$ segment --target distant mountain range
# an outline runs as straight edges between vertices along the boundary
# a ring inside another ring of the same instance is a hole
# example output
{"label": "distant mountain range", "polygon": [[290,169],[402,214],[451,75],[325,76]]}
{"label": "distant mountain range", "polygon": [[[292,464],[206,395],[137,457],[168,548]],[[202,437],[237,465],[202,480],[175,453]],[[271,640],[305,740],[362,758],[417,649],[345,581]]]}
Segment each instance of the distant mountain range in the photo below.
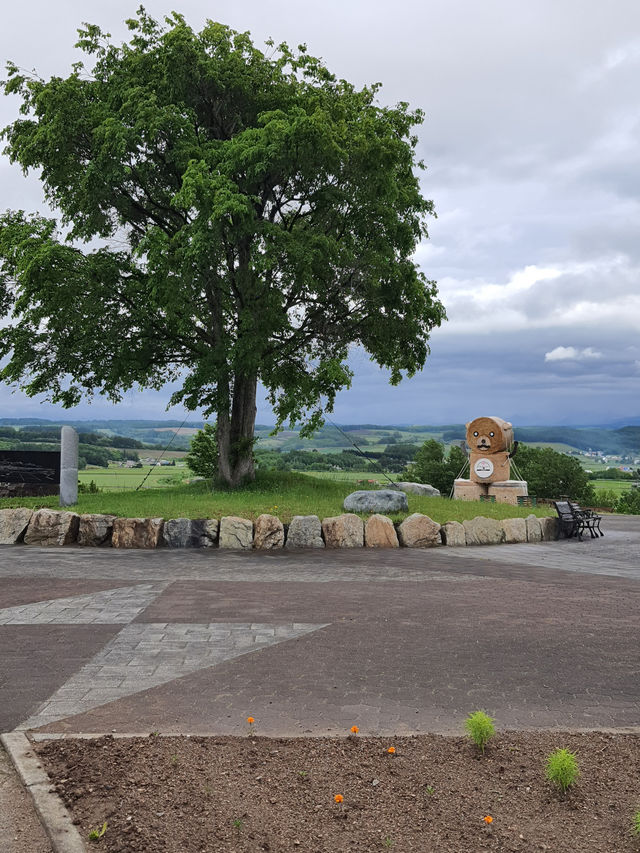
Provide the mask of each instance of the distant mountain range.
{"label": "distant mountain range", "polygon": [[[466,437],[464,424],[430,425],[416,425],[400,424],[391,425],[359,424],[338,425],[328,422],[310,439],[301,439],[298,429],[284,429],[276,435],[272,435],[273,425],[257,425],[255,431],[259,448],[285,451],[302,449],[334,451],[348,448],[406,443],[420,445],[429,437],[448,443]],[[563,450],[598,451],[609,454],[640,454],[640,417],[633,417],[604,426],[520,426],[515,428],[515,438],[525,443],[551,444]],[[153,420],[58,420],[34,418],[0,418],[0,427],[33,427],[42,429],[70,425],[85,433],[91,432],[129,437],[144,443],[165,447],[171,440],[171,449],[185,449],[189,446],[191,435],[203,426],[203,421]]]}

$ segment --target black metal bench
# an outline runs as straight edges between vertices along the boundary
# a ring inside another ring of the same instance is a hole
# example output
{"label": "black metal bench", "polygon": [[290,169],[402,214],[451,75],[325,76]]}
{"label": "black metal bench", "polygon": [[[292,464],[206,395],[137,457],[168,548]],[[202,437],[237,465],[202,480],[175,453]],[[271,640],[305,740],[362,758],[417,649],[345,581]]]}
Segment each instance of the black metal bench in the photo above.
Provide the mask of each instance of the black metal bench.
{"label": "black metal bench", "polygon": [[574,513],[571,508],[568,501],[556,501],[554,504],[559,520],[561,534],[567,538],[576,537],[582,539],[582,531],[584,527]]}
{"label": "black metal bench", "polygon": [[592,538],[603,537],[604,535],[600,528],[602,516],[589,509],[582,509],[576,502],[568,501],[569,505],[573,513],[582,520],[583,528],[588,529]]}
{"label": "black metal bench", "polygon": [[561,533],[568,538],[575,537],[582,541],[582,534],[585,529],[589,530],[592,539],[604,535],[600,528],[601,516],[590,510],[583,510],[579,505],[574,502],[568,501],[556,501],[554,505],[559,518]]}

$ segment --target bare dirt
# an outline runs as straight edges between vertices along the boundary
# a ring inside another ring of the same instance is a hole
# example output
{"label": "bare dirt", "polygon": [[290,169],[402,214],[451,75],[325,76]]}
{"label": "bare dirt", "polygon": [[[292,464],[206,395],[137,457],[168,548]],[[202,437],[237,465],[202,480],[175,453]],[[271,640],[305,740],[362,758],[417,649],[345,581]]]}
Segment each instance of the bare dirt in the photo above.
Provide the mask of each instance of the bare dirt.
{"label": "bare dirt", "polygon": [[[631,832],[632,816],[640,807],[640,735],[599,733],[519,732],[498,734],[482,756],[466,738],[429,735],[388,738],[353,736],[334,738],[193,737],[101,738],[42,742],[36,748],[84,838],[107,821],[105,836],[88,846],[113,853],[227,853],[303,851],[322,853],[385,851],[432,853],[478,853],[482,851],[553,851],[557,853],[640,853],[640,841]],[[564,795],[544,778],[546,756],[560,746],[576,752],[581,774],[577,784]]]}

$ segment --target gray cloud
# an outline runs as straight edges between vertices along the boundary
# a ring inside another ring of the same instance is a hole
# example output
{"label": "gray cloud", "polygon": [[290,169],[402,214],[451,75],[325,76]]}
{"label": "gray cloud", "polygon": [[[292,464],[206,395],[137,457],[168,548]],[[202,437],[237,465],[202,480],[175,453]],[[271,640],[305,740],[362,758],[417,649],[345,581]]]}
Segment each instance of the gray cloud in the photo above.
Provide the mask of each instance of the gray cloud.
{"label": "gray cloud", "polygon": [[[637,343],[640,324],[640,110],[636,99],[640,49],[640,5],[634,0],[585,5],[583,0],[541,0],[528,4],[500,0],[421,3],[407,0],[394,4],[326,1],[322,4],[302,4],[287,0],[221,0],[212,8],[200,0],[185,0],[180,9],[195,28],[211,15],[240,30],[250,30],[258,44],[269,36],[295,44],[306,41],[311,52],[323,56],[332,70],[358,84],[381,80],[383,102],[405,100],[425,110],[428,119],[420,132],[420,152],[429,167],[422,179],[425,194],[435,200],[439,218],[431,223],[431,240],[416,255],[428,277],[438,279],[451,321],[433,336],[433,354],[423,373],[397,388],[387,389],[385,376],[357,351],[352,355],[356,373],[352,390],[339,395],[334,419],[346,421],[457,422],[487,410],[521,422],[597,422],[639,413],[640,353]],[[117,0],[106,7],[96,0],[64,0],[53,5],[36,0],[27,6],[15,4],[3,12],[0,55],[46,76],[66,73],[77,55],[72,48],[76,28],[83,19],[98,23],[118,37],[125,36],[123,21],[136,5]],[[35,178],[26,179],[0,159],[0,207],[42,208],[42,193]],[[118,416],[161,416],[170,392],[128,396]],[[0,404],[5,411],[43,414],[47,409],[0,388]],[[601,358],[544,360],[557,347],[597,350]],[[0,100],[0,125],[15,119],[17,101]],[[156,0],[148,0],[146,8],[158,17],[167,10]],[[103,402],[85,412],[111,411]],[[259,420],[269,420],[269,410],[261,405]]]}

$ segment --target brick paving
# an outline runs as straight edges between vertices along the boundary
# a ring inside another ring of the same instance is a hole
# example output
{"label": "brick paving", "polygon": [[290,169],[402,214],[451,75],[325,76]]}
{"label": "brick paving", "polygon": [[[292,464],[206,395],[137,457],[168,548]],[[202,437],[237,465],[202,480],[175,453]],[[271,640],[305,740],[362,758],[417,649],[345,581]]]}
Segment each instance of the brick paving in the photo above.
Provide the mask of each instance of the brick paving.
{"label": "brick paving", "polygon": [[640,647],[637,641],[640,598],[640,518],[606,519],[605,539],[466,549],[237,553],[218,551],[119,551],[111,549],[0,547],[0,727],[76,733],[105,731],[243,733],[247,714],[256,717],[258,732],[275,735],[342,732],[354,723],[369,733],[454,731],[468,711],[482,706],[507,727],[635,727],[640,725]]}

